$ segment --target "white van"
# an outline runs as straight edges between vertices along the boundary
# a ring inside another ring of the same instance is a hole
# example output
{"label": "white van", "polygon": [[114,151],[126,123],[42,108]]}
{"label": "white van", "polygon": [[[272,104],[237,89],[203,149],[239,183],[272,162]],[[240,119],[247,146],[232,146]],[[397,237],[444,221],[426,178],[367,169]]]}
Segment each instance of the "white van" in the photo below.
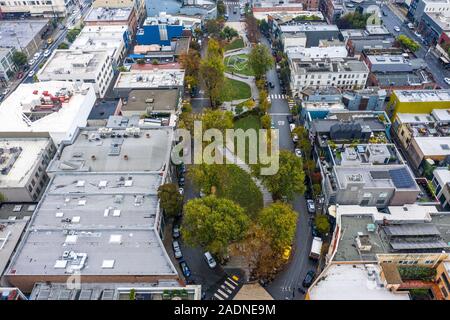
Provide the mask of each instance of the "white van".
{"label": "white van", "polygon": [[320,258],[322,246],[323,242],[321,238],[317,237],[314,237],[313,240],[309,257],[311,259],[317,260]]}
{"label": "white van", "polygon": [[291,123],[290,126],[290,131],[292,132],[295,128],[296,127],[295,124]]}
{"label": "white van", "polygon": [[206,252],[205,251],[204,256],[206,260],[206,261],[211,269],[214,269],[216,266],[217,265],[216,262],[212,256],[210,252]]}

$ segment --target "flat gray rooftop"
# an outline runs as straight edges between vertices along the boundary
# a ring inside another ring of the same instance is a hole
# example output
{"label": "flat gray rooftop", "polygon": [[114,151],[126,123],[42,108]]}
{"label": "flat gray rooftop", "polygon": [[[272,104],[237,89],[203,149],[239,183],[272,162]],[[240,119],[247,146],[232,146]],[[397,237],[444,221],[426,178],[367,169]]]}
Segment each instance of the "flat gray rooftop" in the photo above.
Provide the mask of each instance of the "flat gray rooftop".
{"label": "flat gray rooftop", "polygon": [[9,47],[14,46],[18,50],[27,46],[34,38],[47,24],[49,20],[0,20],[0,47]]}
{"label": "flat gray rooftop", "polygon": [[162,177],[157,173],[108,174],[96,173],[77,173],[73,174],[58,174],[53,178],[36,210],[27,232],[9,269],[9,274],[22,275],[69,275],[79,268],[82,275],[178,275],[165,250],[157,231],[155,223],[158,219],[159,209],[157,194],[157,188],[162,182]]}
{"label": "flat gray rooftop", "polygon": [[49,166],[48,171],[53,172],[63,171],[68,172],[128,172],[131,170],[136,172],[151,171],[162,171],[165,164],[169,161],[172,139],[172,130],[159,128],[155,129],[140,129],[139,134],[136,136],[125,130],[138,128],[125,128],[123,129],[115,129],[104,135],[100,135],[97,130],[82,129],[73,143],[64,147],[60,156],[56,156]]}
{"label": "flat gray rooftop", "polygon": [[128,96],[127,103],[122,106],[122,111],[136,111],[145,112],[146,110],[158,112],[158,111],[173,112],[177,109],[179,94],[179,89],[161,89],[159,90],[131,90]]}
{"label": "flat gray rooftop", "polygon": [[0,220],[14,220],[29,219],[32,215],[35,209],[37,204],[29,203],[4,203],[0,205]]}
{"label": "flat gray rooftop", "polygon": [[0,276],[2,275],[6,268],[18,243],[27,224],[27,220],[15,220],[17,221],[0,220]]}

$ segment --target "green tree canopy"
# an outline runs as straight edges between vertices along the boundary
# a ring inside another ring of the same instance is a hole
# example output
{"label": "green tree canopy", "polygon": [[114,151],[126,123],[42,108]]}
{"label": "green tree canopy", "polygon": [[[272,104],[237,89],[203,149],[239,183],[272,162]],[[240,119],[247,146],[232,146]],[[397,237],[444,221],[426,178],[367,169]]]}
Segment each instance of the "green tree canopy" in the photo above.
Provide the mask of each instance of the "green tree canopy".
{"label": "green tree canopy", "polygon": [[203,198],[193,199],[188,202],[184,208],[184,215],[182,227],[181,227],[184,240],[188,245],[195,246],[200,246],[216,255],[221,259],[226,255],[229,245],[233,242],[241,240],[249,226],[249,218],[245,213],[243,208],[230,200],[211,195]]}
{"label": "green tree canopy", "polygon": [[14,51],[14,52],[12,56],[12,60],[17,67],[21,67],[27,63],[27,58],[26,54],[20,51]]}
{"label": "green tree canopy", "polygon": [[325,235],[330,232],[330,224],[326,215],[317,215],[315,218],[314,222],[318,232],[322,235]]}
{"label": "green tree canopy", "polygon": [[351,12],[346,14],[338,19],[336,23],[339,29],[363,29],[366,27],[368,19],[371,15],[370,13],[364,14],[359,13],[361,12],[356,11],[355,12]]}
{"label": "green tree canopy", "polygon": [[226,27],[221,31],[220,35],[222,39],[225,39],[229,41],[235,37],[239,36],[238,35],[238,32],[234,29],[228,26],[224,26]]}
{"label": "green tree canopy", "polygon": [[262,209],[258,217],[258,222],[264,231],[269,235],[272,249],[281,252],[287,246],[291,245],[295,235],[297,219],[297,214],[293,209],[291,205],[280,202],[276,202]]}
{"label": "green tree canopy", "polygon": [[160,206],[165,212],[168,217],[175,217],[181,211],[182,207],[183,196],[179,192],[177,185],[172,183],[161,185],[158,189],[158,197],[160,201]]}
{"label": "green tree canopy", "polygon": [[217,107],[220,102],[219,99],[224,83],[224,75],[225,67],[223,61],[223,50],[220,46],[218,42],[211,38],[208,42],[208,47],[207,54],[206,58],[201,61],[200,66],[200,74],[203,80],[208,96],[209,94],[210,102],[212,107]]}
{"label": "green tree canopy", "polygon": [[202,126],[203,130],[212,129],[218,129],[224,133],[226,129],[232,129],[234,126],[233,119],[233,115],[231,111],[226,111],[215,109],[216,110],[210,109],[206,109],[202,115],[201,119],[202,121]]}
{"label": "green tree canopy", "polygon": [[294,155],[291,151],[281,150],[279,153],[279,169],[277,173],[273,175],[260,175],[261,164],[252,166],[252,170],[255,175],[262,180],[263,183],[272,194],[273,198],[277,200],[285,198],[292,200],[296,193],[303,194],[305,190],[304,180],[305,176],[303,169],[302,159]]}
{"label": "green tree canopy", "polygon": [[272,67],[273,63],[273,58],[268,49],[265,45],[257,44],[251,51],[248,58],[248,62],[249,66],[253,69],[256,78],[260,78],[264,76],[267,71]]}
{"label": "green tree canopy", "polygon": [[412,51],[413,52],[417,51],[420,47],[420,45],[416,42],[410,38],[404,35],[399,35],[396,40],[397,40],[400,45]]}
{"label": "green tree canopy", "polygon": [[75,38],[78,36],[81,31],[81,30],[77,28],[73,28],[75,29],[72,29],[68,31],[66,36],[67,40],[71,43],[74,42]]}
{"label": "green tree canopy", "polygon": [[67,43],[63,42],[59,44],[58,49],[68,49],[69,47],[69,45]]}

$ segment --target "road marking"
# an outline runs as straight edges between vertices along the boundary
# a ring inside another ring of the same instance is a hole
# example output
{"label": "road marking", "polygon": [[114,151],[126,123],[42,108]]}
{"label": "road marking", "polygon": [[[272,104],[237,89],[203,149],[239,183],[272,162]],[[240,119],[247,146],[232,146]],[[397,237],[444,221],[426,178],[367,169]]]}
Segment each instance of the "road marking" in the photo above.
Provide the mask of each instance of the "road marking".
{"label": "road marking", "polygon": [[236,285],[237,287],[238,283],[234,281],[234,280],[229,277],[225,280],[227,280]]}
{"label": "road marking", "polygon": [[223,297],[227,298],[230,296],[224,292],[220,289],[218,289],[217,292],[221,294]]}
{"label": "road marking", "polygon": [[291,115],[291,113],[270,113],[271,116],[286,116]]}
{"label": "road marking", "polygon": [[237,287],[231,284],[231,283],[226,280],[224,282],[226,285],[234,290],[234,289]]}
{"label": "road marking", "polygon": [[278,120],[278,125],[281,126],[285,125],[285,121],[281,120],[279,122]]}
{"label": "road marking", "polygon": [[227,292],[228,294],[232,294],[232,290],[231,290],[224,285],[221,285],[221,288]]}
{"label": "road marking", "polygon": [[220,300],[224,300],[225,299],[220,296],[216,294],[218,293],[215,293],[214,296],[215,297]]}

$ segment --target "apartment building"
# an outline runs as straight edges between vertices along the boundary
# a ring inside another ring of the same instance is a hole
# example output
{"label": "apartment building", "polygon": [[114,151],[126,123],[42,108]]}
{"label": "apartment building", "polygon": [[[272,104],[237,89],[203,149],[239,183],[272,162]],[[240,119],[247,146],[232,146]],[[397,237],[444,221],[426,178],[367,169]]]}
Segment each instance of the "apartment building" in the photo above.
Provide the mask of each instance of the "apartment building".
{"label": "apartment building", "polygon": [[295,96],[299,96],[300,92],[306,87],[315,87],[334,86],[341,89],[360,89],[365,87],[369,71],[365,63],[353,58],[342,58],[304,59],[294,59],[289,59],[289,64],[291,72],[290,87]]}
{"label": "apartment building", "polygon": [[84,19],[85,26],[95,26],[128,25],[131,35],[134,36],[136,32],[138,25],[138,16],[135,7],[119,7],[115,8],[105,7],[92,7],[91,9]]}
{"label": "apartment building", "polygon": [[67,50],[55,50],[48,60],[47,60],[42,68],[37,72],[37,76],[40,81],[47,81],[54,80],[63,81],[81,84],[84,83],[91,83],[94,87],[96,93],[100,98],[104,97],[114,76],[113,65],[113,60],[107,51],[99,50],[84,50],[71,49]]}
{"label": "apartment building", "polygon": [[410,5],[408,9],[407,17],[412,21],[419,22],[425,13],[438,13],[447,14],[450,10],[450,0],[412,0]]}
{"label": "apartment building", "polygon": [[13,61],[12,58],[15,51],[15,47],[0,47],[0,84],[7,85],[7,84],[16,70],[16,66]]}
{"label": "apartment building", "polygon": [[46,173],[46,168],[56,151],[56,148],[51,139],[47,138],[0,138],[0,192],[5,198],[5,202],[30,202],[37,201],[44,190],[49,179]]}
{"label": "apartment building", "polygon": [[2,15],[9,17],[31,16],[35,17],[39,16],[41,17],[52,18],[56,16],[59,17],[65,17],[67,13],[68,6],[70,1],[64,0],[31,0],[22,1],[2,0],[0,3],[0,8]]}
{"label": "apartment building", "polygon": [[142,21],[145,18],[146,14],[146,4],[145,0],[95,0],[92,4],[93,9],[94,8],[125,8],[134,7],[137,13],[138,19],[138,21]]}

